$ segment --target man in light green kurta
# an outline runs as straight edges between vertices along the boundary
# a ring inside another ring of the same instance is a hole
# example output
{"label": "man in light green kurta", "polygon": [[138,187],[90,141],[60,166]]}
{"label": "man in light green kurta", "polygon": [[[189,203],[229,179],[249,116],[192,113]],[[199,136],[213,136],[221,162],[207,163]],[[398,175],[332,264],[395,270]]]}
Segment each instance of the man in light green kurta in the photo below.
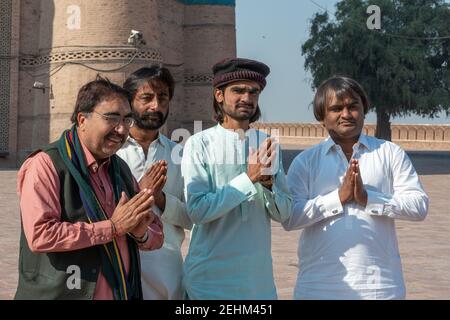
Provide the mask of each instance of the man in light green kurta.
{"label": "man in light green kurta", "polygon": [[266,83],[265,77],[269,74],[270,70],[265,64],[251,60],[235,58],[222,60],[213,67],[214,103],[215,118],[218,124],[214,127],[194,135],[186,142],[182,162],[182,174],[184,178],[188,214],[194,223],[189,250],[183,269],[184,284],[188,299],[276,299],[277,295],[274,283],[271,253],[271,219],[280,222],[287,220],[291,212],[291,199],[288,193],[279,149],[273,138],[269,138],[262,132],[250,128],[249,124],[260,117],[258,98]]}

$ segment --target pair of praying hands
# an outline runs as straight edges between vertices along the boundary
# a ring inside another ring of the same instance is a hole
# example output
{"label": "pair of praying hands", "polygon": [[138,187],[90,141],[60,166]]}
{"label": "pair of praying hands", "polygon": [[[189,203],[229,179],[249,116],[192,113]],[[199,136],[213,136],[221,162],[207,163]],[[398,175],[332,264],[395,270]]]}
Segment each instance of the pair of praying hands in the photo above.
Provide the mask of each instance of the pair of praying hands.
{"label": "pair of praying hands", "polygon": [[165,196],[162,190],[167,180],[167,161],[162,160],[154,163],[146,173],[139,183],[141,191],[129,200],[123,191],[118,204],[110,220],[114,229],[115,235],[122,236],[130,232],[134,237],[139,238],[144,237],[147,231],[147,227],[154,221],[155,215],[151,208],[154,203],[163,211],[165,207]]}
{"label": "pair of praying hands", "polygon": [[114,236],[122,236],[130,232],[135,238],[141,238],[145,237],[148,226],[155,220],[155,215],[151,209],[154,202],[153,190],[148,189],[143,189],[131,199],[128,199],[127,195],[123,192],[110,220],[111,222]]}
{"label": "pair of praying hands", "polygon": [[168,162],[164,160],[159,160],[152,164],[152,165],[138,183],[141,189],[147,188],[152,190],[155,198],[155,203],[162,212],[165,208],[165,195],[163,191],[163,188],[167,180],[167,174]]}
{"label": "pair of praying hands", "polygon": [[360,171],[358,160],[354,159],[351,159],[342,184],[339,190],[339,197],[342,205],[353,201],[360,205],[364,207],[367,205],[367,192],[364,187],[361,176]]}
{"label": "pair of praying hands", "polygon": [[276,152],[277,144],[275,143],[273,138],[267,138],[261,145],[259,149],[257,150],[250,148],[248,161],[247,174],[252,182],[254,183],[258,182],[266,188],[271,189],[273,182],[273,175],[269,173],[271,173],[271,166],[274,161],[276,156]]}

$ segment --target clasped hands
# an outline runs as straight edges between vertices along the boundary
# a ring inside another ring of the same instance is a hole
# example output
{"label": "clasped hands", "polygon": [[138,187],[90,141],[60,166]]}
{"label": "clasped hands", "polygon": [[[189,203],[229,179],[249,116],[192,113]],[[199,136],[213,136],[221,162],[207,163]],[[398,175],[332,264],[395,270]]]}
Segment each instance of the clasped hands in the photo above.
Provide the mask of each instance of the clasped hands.
{"label": "clasped hands", "polygon": [[360,171],[358,160],[354,159],[351,159],[342,184],[338,191],[340,200],[343,205],[353,201],[360,205],[364,207],[367,205],[367,201],[368,197],[367,192],[364,187],[361,176]]}
{"label": "clasped hands", "polygon": [[272,164],[276,157],[276,152],[277,144],[275,143],[273,138],[267,138],[261,145],[257,151],[250,147],[248,161],[247,174],[253,183],[259,182],[265,187],[271,190],[273,182],[273,175],[269,173],[271,173],[271,168]]}
{"label": "clasped hands", "polygon": [[121,197],[110,219],[115,232],[114,236],[122,236],[130,232],[135,238],[143,238],[147,231],[148,226],[154,221],[155,215],[151,209],[154,202],[153,190],[148,189],[144,189],[129,200],[125,192],[121,192]]}
{"label": "clasped hands", "polygon": [[168,161],[164,160],[159,160],[152,164],[152,165],[141,179],[139,183],[141,189],[147,188],[153,190],[155,199],[155,203],[162,212],[165,208],[165,195],[163,191],[163,188],[167,180]]}
{"label": "clasped hands", "polygon": [[165,204],[165,196],[162,190],[167,179],[167,161],[162,160],[154,163],[146,173],[139,183],[141,191],[129,200],[123,191],[119,202],[110,220],[114,227],[116,235],[121,236],[130,233],[137,238],[141,238],[145,236],[148,226],[155,220],[155,215],[151,208],[154,203],[162,210],[164,210]]}

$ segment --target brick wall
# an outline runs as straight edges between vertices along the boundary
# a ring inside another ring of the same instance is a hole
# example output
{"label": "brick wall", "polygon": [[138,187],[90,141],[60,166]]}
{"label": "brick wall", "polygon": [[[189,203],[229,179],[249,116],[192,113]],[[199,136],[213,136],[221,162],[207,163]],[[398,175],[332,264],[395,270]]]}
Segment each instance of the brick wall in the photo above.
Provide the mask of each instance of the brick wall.
{"label": "brick wall", "polygon": [[[441,150],[450,151],[450,125],[401,125],[391,124],[392,136],[392,141],[409,150]],[[323,126],[317,123],[256,123],[251,126],[270,134],[279,136],[282,143],[309,146],[319,142],[329,135]],[[375,132],[376,126],[372,124],[366,124],[363,130],[365,134],[374,136]]]}

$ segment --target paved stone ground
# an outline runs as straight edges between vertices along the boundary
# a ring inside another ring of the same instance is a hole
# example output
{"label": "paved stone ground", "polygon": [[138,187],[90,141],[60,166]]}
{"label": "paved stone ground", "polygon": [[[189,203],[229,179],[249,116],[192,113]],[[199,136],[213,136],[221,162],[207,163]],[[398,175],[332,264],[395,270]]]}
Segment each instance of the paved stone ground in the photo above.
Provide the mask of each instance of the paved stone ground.
{"label": "paved stone ground", "polygon": [[[397,228],[400,248],[403,264],[408,299],[450,299],[450,153],[434,153],[419,152],[410,154],[414,164],[421,177],[422,182],[431,199],[428,217],[424,222],[411,222],[397,221]],[[20,223],[18,207],[18,199],[16,195],[16,170],[2,170],[0,174],[0,210],[2,217],[0,224],[0,299],[12,299],[17,285],[17,263]],[[296,254],[299,232],[285,232],[278,223],[273,223],[272,227],[273,235],[273,256],[275,277],[278,293],[280,299],[291,299],[297,273],[297,258]],[[284,156],[284,163],[287,168],[298,151],[291,147],[286,150]],[[182,250],[186,253],[187,243]]]}

